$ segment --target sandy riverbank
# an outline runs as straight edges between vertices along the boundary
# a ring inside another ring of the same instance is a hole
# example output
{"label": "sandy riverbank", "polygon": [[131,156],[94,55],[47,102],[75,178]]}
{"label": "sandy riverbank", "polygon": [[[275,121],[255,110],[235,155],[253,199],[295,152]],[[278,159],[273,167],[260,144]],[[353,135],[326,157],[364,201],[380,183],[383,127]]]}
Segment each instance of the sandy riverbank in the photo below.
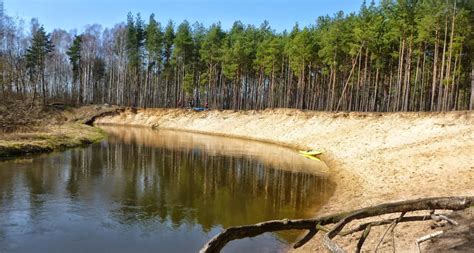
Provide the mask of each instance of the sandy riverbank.
{"label": "sandy riverbank", "polygon": [[[128,110],[118,115],[102,117],[95,121],[100,124],[114,124],[148,126],[160,128],[193,131],[261,140],[299,148],[310,148],[321,149],[325,151],[323,158],[332,170],[338,184],[334,195],[318,214],[324,214],[353,209],[384,202],[411,199],[421,197],[463,195],[474,195],[474,125],[473,112],[425,113],[337,113],[307,112],[285,109],[240,112],[222,111],[195,112],[188,110],[166,109],[149,109],[136,111]],[[404,223],[402,235],[409,231],[416,238],[429,232],[429,228],[412,228]],[[405,238],[396,248],[402,251],[414,249],[411,241]],[[316,238],[299,251],[307,251],[320,248]],[[340,241],[349,249],[356,240],[354,236]]]}

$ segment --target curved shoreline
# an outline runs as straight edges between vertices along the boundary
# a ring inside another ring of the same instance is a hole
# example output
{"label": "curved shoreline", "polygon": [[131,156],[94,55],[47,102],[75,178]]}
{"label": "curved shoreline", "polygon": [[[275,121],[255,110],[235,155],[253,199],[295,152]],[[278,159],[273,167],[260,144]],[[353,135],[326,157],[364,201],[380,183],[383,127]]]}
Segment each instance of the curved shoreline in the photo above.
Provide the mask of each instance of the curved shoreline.
{"label": "curved shoreline", "polygon": [[[183,109],[138,109],[107,108],[111,112],[101,113],[105,108],[93,107],[81,107],[71,112],[67,117],[77,122],[45,127],[41,132],[14,134],[11,139],[5,138],[0,141],[0,156],[3,160],[8,151],[12,155],[8,159],[27,154],[52,151],[81,146],[101,140],[105,135],[100,130],[80,123],[80,119],[87,118],[92,115],[98,124],[130,125],[190,132],[254,140],[300,149],[324,149],[323,159],[330,169],[332,179],[337,185],[334,194],[322,208],[318,211],[317,215],[346,211],[387,202],[427,197],[434,197],[458,195],[474,195],[474,155],[474,112],[469,111],[438,113],[334,113],[279,109],[259,111],[214,111],[197,112]],[[410,233],[410,239],[429,234],[429,226],[403,227],[405,233]],[[307,252],[322,249],[316,237],[297,252]],[[401,237],[398,249],[404,251],[413,251],[411,240]],[[341,239],[340,244],[346,247],[357,242],[357,237]],[[370,239],[366,244],[370,245]]]}
{"label": "curved shoreline", "polygon": [[[251,136],[237,135],[219,132],[210,132],[193,129],[169,127],[160,127],[159,130],[168,130],[178,132],[201,134],[213,136],[224,137],[250,141],[255,141],[279,146],[297,150],[311,149],[311,147],[299,144],[293,144],[271,140],[272,139],[267,139],[255,138]],[[336,190],[342,186],[337,184],[339,184],[342,178],[351,178],[352,183],[360,183],[360,178],[355,174],[345,170],[339,169],[336,162],[330,155],[324,153],[320,156],[322,159],[321,163],[324,163],[322,170],[328,172],[328,176],[332,181],[336,183]],[[110,126],[127,127],[125,126],[134,127],[140,127],[156,129],[158,127],[152,125],[142,124],[126,123],[115,121],[115,116],[111,117],[98,118],[95,122],[98,126]],[[343,186],[345,190],[349,189],[354,191],[357,187],[349,186]],[[318,169],[318,171],[314,171],[315,175],[321,173],[319,170],[322,166],[318,165],[313,168]],[[323,213],[331,213],[333,210],[328,210]],[[318,214],[322,212],[324,210],[319,210]],[[327,208],[326,204],[323,208]]]}
{"label": "curved shoreline", "polygon": [[[101,117],[96,120],[96,124],[111,124],[141,126],[186,131],[256,140],[297,148],[323,149],[325,153],[323,158],[329,167],[337,184],[334,194],[318,213],[320,215],[345,211],[386,202],[428,197],[435,197],[457,195],[474,195],[474,189],[471,185],[474,179],[474,113],[469,111],[438,113],[417,112],[409,113],[333,113],[280,109],[257,111],[214,111],[197,112],[181,109],[140,109],[138,110],[126,110],[116,115]],[[311,242],[297,251],[312,251],[317,244]]]}

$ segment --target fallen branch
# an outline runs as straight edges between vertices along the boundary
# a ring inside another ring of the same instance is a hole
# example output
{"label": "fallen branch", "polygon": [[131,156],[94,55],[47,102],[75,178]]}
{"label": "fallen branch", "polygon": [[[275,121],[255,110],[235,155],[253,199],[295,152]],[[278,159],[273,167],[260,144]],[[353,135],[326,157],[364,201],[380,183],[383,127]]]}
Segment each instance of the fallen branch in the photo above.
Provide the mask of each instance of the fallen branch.
{"label": "fallen branch", "polygon": [[438,221],[444,221],[442,220],[446,221],[451,224],[455,226],[458,226],[458,223],[454,220],[449,218],[444,215],[438,214],[432,214],[431,217],[433,220]]}
{"label": "fallen branch", "polygon": [[425,241],[429,240],[438,236],[444,233],[444,231],[437,231],[433,233],[419,238],[419,239],[416,240],[416,244],[418,252],[421,252],[419,244]]}
{"label": "fallen branch", "polygon": [[[373,227],[376,226],[388,225],[394,222],[397,218],[393,219],[389,219],[378,221],[365,223],[358,226],[350,230],[344,231],[339,233],[338,235],[341,236],[345,236],[358,232],[365,230],[365,228],[369,226],[369,225]],[[431,219],[431,215],[425,215],[423,216],[412,216],[404,217],[398,221],[400,222],[398,223],[407,222],[422,221],[429,220]]]}
{"label": "fallen branch", "polygon": [[302,246],[314,237],[319,230],[317,228],[313,228],[309,230],[309,231],[302,239],[295,243],[293,247],[296,248],[298,248]]}
{"label": "fallen branch", "polygon": [[329,229],[323,226],[318,223],[316,226],[316,228],[310,229],[308,233],[300,240],[294,244],[294,248],[298,248],[302,246],[311,239],[319,231],[328,232],[329,230]]}
{"label": "fallen branch", "polygon": [[363,245],[365,241],[370,233],[372,225],[371,227],[370,223],[364,230],[364,231],[361,236],[361,237],[358,242],[357,246],[356,253],[360,253]]}
{"label": "fallen branch", "polygon": [[457,197],[435,198],[422,199],[416,200],[406,201],[384,204],[378,206],[361,209],[350,213],[350,214],[340,220],[323,238],[323,245],[329,250],[334,253],[340,253],[345,252],[342,248],[331,240],[333,238],[341,231],[346,224],[354,220],[360,219],[392,213],[417,211],[422,210],[434,210],[438,209],[451,210],[460,210],[469,207],[474,201],[474,195],[469,197]]}
{"label": "fallen branch", "polygon": [[233,240],[249,237],[254,237],[267,232],[273,232],[285,230],[310,230],[303,243],[299,242],[296,246],[300,247],[317,233],[317,225],[321,226],[338,223],[324,235],[324,243],[326,247],[334,252],[343,252],[343,250],[330,240],[340,233],[344,226],[349,222],[353,220],[393,213],[397,213],[424,210],[459,210],[466,209],[474,203],[474,196],[466,197],[452,197],[430,198],[388,203],[349,212],[342,213],[310,219],[303,219],[289,220],[289,219],[269,221],[252,225],[232,227],[227,229],[210,240],[200,251],[202,253],[213,253],[218,252],[229,242]]}
{"label": "fallen branch", "polygon": [[376,253],[379,247],[383,241],[385,237],[388,232],[393,231],[393,230],[398,223],[404,216],[406,213],[407,212],[403,212],[400,216],[399,218],[393,220],[393,221],[390,225],[386,230],[380,239],[375,249],[375,251]]}

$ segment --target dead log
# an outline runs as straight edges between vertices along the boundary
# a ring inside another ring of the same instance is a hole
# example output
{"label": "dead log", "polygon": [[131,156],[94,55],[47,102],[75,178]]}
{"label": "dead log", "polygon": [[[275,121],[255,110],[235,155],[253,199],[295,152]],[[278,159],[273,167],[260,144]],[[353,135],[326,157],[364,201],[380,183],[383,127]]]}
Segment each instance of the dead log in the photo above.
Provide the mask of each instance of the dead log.
{"label": "dead log", "polygon": [[[317,233],[317,225],[321,226],[338,223],[326,233],[324,237],[324,245],[333,252],[344,252],[338,245],[330,240],[339,234],[346,224],[353,220],[360,219],[392,213],[398,213],[425,210],[463,210],[474,204],[474,196],[467,196],[463,197],[452,197],[430,198],[412,200],[382,204],[353,211],[331,215],[310,219],[302,219],[288,220],[290,219],[268,221],[252,225],[230,227],[214,237],[199,251],[202,253],[214,253],[218,252],[229,242],[233,240],[249,237],[254,237],[267,232],[273,232],[285,230],[307,230],[311,231],[305,237],[305,243]],[[305,244],[300,241],[296,246],[301,246]]]}

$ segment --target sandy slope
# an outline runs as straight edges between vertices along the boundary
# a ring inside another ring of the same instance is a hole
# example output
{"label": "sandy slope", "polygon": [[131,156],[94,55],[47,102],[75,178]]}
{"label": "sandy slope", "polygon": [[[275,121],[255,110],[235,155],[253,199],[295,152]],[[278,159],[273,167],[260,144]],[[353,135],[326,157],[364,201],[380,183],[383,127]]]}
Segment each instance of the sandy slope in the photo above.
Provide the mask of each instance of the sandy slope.
{"label": "sandy slope", "polygon": [[[338,186],[334,195],[319,214],[348,210],[389,201],[410,199],[419,197],[461,195],[474,195],[474,112],[424,113],[337,113],[307,112],[285,109],[240,112],[222,111],[194,112],[187,110],[148,109],[133,112],[129,110],[119,115],[100,118],[95,122],[102,123],[137,125],[195,131],[270,141],[295,147],[323,149],[325,153],[323,158],[332,170]],[[412,232],[412,237],[420,236],[430,232],[426,230],[403,225],[404,231]],[[412,243],[408,241],[402,241],[396,248],[402,251],[413,250]],[[316,239],[300,250],[305,251],[319,247]],[[358,238],[354,237],[344,241],[354,242]],[[351,245],[345,244],[350,249]]]}

